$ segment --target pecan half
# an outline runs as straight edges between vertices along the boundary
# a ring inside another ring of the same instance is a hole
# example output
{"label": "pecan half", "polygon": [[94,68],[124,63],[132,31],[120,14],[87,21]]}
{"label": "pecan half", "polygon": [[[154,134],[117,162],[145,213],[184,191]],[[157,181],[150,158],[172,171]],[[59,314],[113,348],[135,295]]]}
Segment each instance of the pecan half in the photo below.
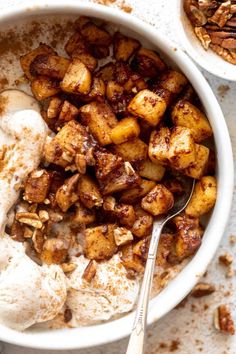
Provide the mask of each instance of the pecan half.
{"label": "pecan half", "polygon": [[222,48],[229,49],[236,49],[236,33],[234,33],[226,31],[210,31],[207,33],[209,33],[211,40],[212,44],[220,45]]}
{"label": "pecan half", "polygon": [[232,264],[233,260],[233,258],[230,254],[226,253],[220,256],[219,257],[219,263],[227,267],[228,267]]}
{"label": "pecan half", "polygon": [[202,26],[206,24],[207,23],[207,19],[204,13],[200,10],[198,6],[198,2],[195,0],[185,0],[183,5],[184,7],[184,9],[189,19],[194,26]]}
{"label": "pecan half", "polygon": [[200,10],[207,13],[208,14],[210,9],[211,10],[214,9],[218,7],[218,2],[215,0],[198,0],[198,2],[199,10]]}
{"label": "pecan half", "polygon": [[236,52],[232,51],[234,50],[230,50],[220,47],[222,46],[216,45],[211,43],[210,46],[211,49],[219,55],[225,60],[232,64],[236,65]]}
{"label": "pecan half", "polygon": [[191,296],[195,298],[199,298],[205,296],[207,296],[215,292],[215,286],[207,283],[198,283],[194,288],[191,293]]}
{"label": "pecan half", "polygon": [[213,15],[209,19],[208,17],[208,22],[216,23],[219,27],[223,27],[230,18],[231,20],[232,15],[230,11],[231,9],[231,1],[229,0],[230,1],[223,2],[218,8]]}
{"label": "pecan half", "polygon": [[211,38],[207,31],[204,27],[195,27],[194,30],[196,35],[200,41],[205,50],[207,50],[208,49],[211,42]]}
{"label": "pecan half", "polygon": [[231,315],[230,311],[227,307],[226,305],[220,305],[216,310],[214,316],[214,324],[216,329],[223,332],[227,334],[234,335],[235,333],[235,327],[234,322]]}

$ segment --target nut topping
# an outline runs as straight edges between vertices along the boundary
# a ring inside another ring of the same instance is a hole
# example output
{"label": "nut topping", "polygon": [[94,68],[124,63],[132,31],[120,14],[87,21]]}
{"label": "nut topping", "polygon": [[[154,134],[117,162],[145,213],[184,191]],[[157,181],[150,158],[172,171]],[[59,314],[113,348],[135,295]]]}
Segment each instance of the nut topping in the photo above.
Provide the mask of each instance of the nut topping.
{"label": "nut topping", "polygon": [[209,22],[216,23],[219,27],[223,27],[226,23],[232,16],[230,9],[231,9],[231,1],[229,0],[230,1],[223,2],[216,11],[213,16],[208,19]]}
{"label": "nut topping", "polygon": [[195,0],[185,0],[184,3],[184,9],[189,18],[191,22],[194,26],[202,26],[206,24],[207,20],[206,16],[205,16],[204,12],[199,9],[198,2]]}
{"label": "nut topping", "polygon": [[35,229],[32,236],[32,240],[35,251],[39,254],[41,254],[43,248],[44,240],[45,242],[44,236],[41,230],[37,229]]}
{"label": "nut topping", "polygon": [[207,31],[204,27],[195,27],[194,29],[195,33],[199,39],[201,43],[205,50],[207,50],[208,49],[211,42],[211,38]]}
{"label": "nut topping", "polygon": [[218,45],[210,44],[210,48],[223,58],[225,60],[231,63],[232,64],[236,65],[236,53],[235,53],[231,50],[225,49]]}
{"label": "nut topping", "polygon": [[74,263],[63,263],[62,262],[61,267],[64,273],[68,273],[73,271],[76,269],[77,265]]}
{"label": "nut topping", "polygon": [[226,253],[220,256],[219,257],[219,263],[227,267],[228,267],[232,264],[233,260],[233,258],[230,254]]}
{"label": "nut topping", "polygon": [[23,223],[33,227],[37,229],[41,229],[43,225],[41,220],[40,220],[38,215],[35,213],[21,212],[17,212],[15,218],[16,216],[16,220],[17,220],[21,223]]}
{"label": "nut topping", "polygon": [[90,260],[90,261],[85,269],[83,274],[82,277],[85,280],[89,283],[90,283],[96,274],[97,266],[97,262],[94,260]]}
{"label": "nut topping", "polygon": [[234,322],[231,315],[230,311],[227,307],[226,305],[220,305],[216,310],[214,316],[214,324],[216,329],[227,334],[234,335],[235,333],[235,329]]}
{"label": "nut topping", "polygon": [[[195,0],[185,0],[184,5],[185,11],[194,27],[195,34],[206,51],[209,47],[216,53],[224,59],[232,64],[236,64],[236,3],[230,0],[225,1],[223,2],[207,0],[199,0],[197,4]],[[193,15],[193,7],[197,7],[199,12],[203,13],[206,17],[206,22],[201,25],[196,20]]]}
{"label": "nut topping", "polygon": [[43,223],[49,220],[49,215],[47,211],[45,210],[40,210],[39,213],[39,217],[40,219]]}
{"label": "nut topping", "polygon": [[195,298],[199,298],[205,296],[207,296],[215,292],[215,286],[211,284],[205,283],[198,283],[194,288],[191,293],[191,296]]}

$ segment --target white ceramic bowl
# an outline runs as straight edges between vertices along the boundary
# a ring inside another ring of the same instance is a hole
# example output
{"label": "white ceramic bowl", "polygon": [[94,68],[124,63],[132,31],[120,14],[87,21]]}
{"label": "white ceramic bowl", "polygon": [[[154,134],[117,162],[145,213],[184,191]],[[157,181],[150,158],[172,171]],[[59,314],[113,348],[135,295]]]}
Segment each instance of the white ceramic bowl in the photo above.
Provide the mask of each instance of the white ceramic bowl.
{"label": "white ceramic bowl", "polygon": [[[35,14],[75,14],[95,17],[109,21],[125,29],[127,33],[134,34],[141,39],[148,40],[152,47],[157,49],[163,56],[182,70],[194,87],[200,98],[213,128],[217,153],[218,171],[218,195],[217,202],[205,232],[202,244],[198,252],[178,276],[157,296],[150,301],[150,308],[148,318],[149,324],[159,319],[176,306],[190,291],[204,273],[218,246],[224,231],[230,211],[233,188],[233,160],[230,140],[225,121],[218,103],[210,87],[202,75],[190,59],[180,50],[170,43],[168,39],[163,37],[152,27],[125,13],[110,8],[89,3],[76,3],[72,0],[58,0],[54,4],[36,0],[32,8],[31,3],[20,6],[16,6],[1,13],[0,28],[3,23],[12,23],[16,20]],[[102,344],[117,340],[128,335],[131,331],[134,315],[133,313],[116,320],[101,324],[73,329],[49,330],[29,330],[23,333],[17,332],[0,325],[0,340],[24,346],[45,349],[68,349],[83,348]]]}
{"label": "white ceramic bowl", "polygon": [[222,59],[222,58],[209,48],[207,51],[203,48],[200,42],[196,36],[193,28],[184,11],[183,6],[183,0],[177,0],[176,3],[177,8],[175,12],[176,14],[175,18],[176,20],[176,30],[178,34],[178,38],[182,46],[186,52],[192,59],[204,69],[213,74],[223,79],[232,81],[236,81],[236,66]]}

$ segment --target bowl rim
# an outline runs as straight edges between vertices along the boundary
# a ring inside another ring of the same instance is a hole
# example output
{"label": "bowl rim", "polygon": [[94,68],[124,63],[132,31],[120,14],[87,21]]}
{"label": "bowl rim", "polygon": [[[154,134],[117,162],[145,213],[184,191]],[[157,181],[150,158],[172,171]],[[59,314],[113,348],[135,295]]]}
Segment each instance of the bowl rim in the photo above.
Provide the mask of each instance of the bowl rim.
{"label": "bowl rim", "polygon": [[[186,33],[184,21],[186,20],[186,26],[189,25],[193,30],[193,27],[190,22],[183,10],[183,0],[176,1],[176,14],[177,12],[175,27],[176,27],[176,31],[180,40],[181,45],[183,49],[193,60],[196,63],[209,73],[219,78],[233,82],[236,81],[236,65],[231,64],[212,51],[211,49],[204,51],[206,53],[206,57],[199,55],[198,51],[191,43]],[[222,69],[219,71],[218,67],[213,65],[209,62],[207,60],[207,55],[209,55],[209,50],[219,61],[220,59],[223,68],[229,67],[227,70]],[[235,70],[234,75],[230,71],[230,66]],[[195,37],[196,42],[200,45],[200,43],[196,36]]]}
{"label": "bowl rim", "polygon": [[[149,305],[148,324],[155,322],[171,310],[188,294],[204,273],[209,263],[213,257],[223,235],[231,209],[234,180],[234,170],[232,149],[227,126],[220,107],[209,85],[199,70],[188,56],[167,38],[163,36],[152,26],[134,17],[119,10],[96,4],[59,0],[55,4],[44,0],[35,0],[32,7],[32,2],[28,0],[21,4],[1,11],[0,23],[20,17],[25,18],[32,15],[69,14],[88,15],[86,16],[101,18],[128,28],[147,39],[155,46],[159,48],[166,56],[171,58],[188,78],[198,94],[202,102],[214,132],[218,160],[220,165],[218,169],[218,192],[217,201],[205,233],[201,247],[193,258],[177,276],[169,284],[162,292],[151,300]],[[105,344],[118,340],[130,334],[135,313],[130,313],[119,319],[97,325],[70,329],[18,332],[0,324],[0,340],[22,346],[41,349],[56,350],[80,349]]]}

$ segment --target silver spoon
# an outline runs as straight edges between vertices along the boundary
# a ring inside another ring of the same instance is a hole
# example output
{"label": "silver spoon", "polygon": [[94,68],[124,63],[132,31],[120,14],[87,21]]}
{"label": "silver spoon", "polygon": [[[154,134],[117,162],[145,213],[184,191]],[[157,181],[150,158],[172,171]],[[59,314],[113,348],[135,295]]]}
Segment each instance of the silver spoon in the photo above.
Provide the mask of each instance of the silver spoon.
{"label": "silver spoon", "polygon": [[153,227],[152,235],[150,243],[148,255],[142,284],[138,302],[136,312],[133,328],[131,333],[127,350],[126,354],[144,354],[144,343],[146,328],[147,315],[150,291],[152,284],[154,270],[159,239],[164,226],[169,220],[177,215],[185,209],[191,198],[194,188],[196,182],[192,179],[188,178],[184,178],[184,183],[185,193],[181,197],[177,199],[173,207],[167,215],[156,218]]}

